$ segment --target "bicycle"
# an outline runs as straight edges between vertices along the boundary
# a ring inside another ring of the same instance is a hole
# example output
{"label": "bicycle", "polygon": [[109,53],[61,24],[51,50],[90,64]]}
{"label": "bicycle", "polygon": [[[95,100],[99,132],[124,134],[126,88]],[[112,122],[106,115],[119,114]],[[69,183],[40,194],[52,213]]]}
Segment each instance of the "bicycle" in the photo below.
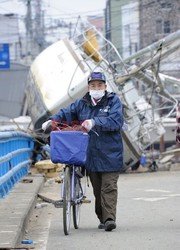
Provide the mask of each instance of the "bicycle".
{"label": "bicycle", "polygon": [[89,136],[86,132],[80,131],[52,131],[50,135],[51,158],[52,162],[57,163],[64,163],[66,164],[64,169],[62,181],[62,185],[61,192],[62,200],[61,200],[63,208],[63,222],[64,234],[68,235],[70,231],[71,219],[71,206],[72,208],[74,229],[79,229],[80,217],[80,209],[81,205],[86,198],[85,193],[85,188],[82,187],[81,180],[83,176],[82,169],[86,173],[84,166],[86,159],[86,153],[88,145]]}

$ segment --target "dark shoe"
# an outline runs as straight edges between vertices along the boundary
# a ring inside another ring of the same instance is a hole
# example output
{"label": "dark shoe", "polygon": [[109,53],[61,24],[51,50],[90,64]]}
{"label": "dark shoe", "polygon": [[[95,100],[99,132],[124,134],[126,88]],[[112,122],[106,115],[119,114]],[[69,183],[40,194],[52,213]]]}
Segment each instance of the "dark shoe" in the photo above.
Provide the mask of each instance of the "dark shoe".
{"label": "dark shoe", "polygon": [[98,226],[98,229],[104,229],[105,227],[104,223],[100,223]]}
{"label": "dark shoe", "polygon": [[115,221],[111,220],[107,220],[105,223],[104,227],[105,229],[105,231],[111,231],[116,228],[116,224]]}

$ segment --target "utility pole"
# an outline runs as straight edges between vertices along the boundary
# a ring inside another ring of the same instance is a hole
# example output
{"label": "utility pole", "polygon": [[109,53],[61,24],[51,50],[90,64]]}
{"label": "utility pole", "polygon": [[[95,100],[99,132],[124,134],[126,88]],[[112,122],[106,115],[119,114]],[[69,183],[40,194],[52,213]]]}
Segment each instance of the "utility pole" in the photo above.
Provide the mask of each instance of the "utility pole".
{"label": "utility pole", "polygon": [[42,10],[42,1],[40,0],[36,1],[35,2],[35,29],[34,38],[36,45],[37,49],[36,54],[38,54],[43,50],[45,46],[44,31],[44,16]]}
{"label": "utility pole", "polygon": [[69,25],[69,39],[73,38],[72,37],[72,22],[70,22]]}
{"label": "utility pole", "polygon": [[27,57],[26,62],[29,63],[32,59],[32,49],[33,37],[32,20],[32,11],[31,0],[27,0],[27,6],[26,23],[26,59]]}
{"label": "utility pole", "polygon": [[32,60],[45,48],[44,29],[44,14],[42,10],[42,1],[40,0],[35,1],[33,0],[21,0],[26,3],[27,9],[25,22],[26,30],[26,53],[27,63],[31,63]]}

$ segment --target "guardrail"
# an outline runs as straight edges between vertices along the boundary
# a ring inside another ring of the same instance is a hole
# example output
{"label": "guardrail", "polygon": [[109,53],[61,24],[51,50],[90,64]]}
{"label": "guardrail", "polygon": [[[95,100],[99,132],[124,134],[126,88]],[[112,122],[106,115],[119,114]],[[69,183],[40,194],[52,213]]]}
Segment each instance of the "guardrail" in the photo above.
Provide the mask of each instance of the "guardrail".
{"label": "guardrail", "polygon": [[31,162],[30,156],[32,155],[32,151],[34,146],[34,143],[31,136],[28,134],[21,132],[0,132],[0,199],[6,196],[13,187],[23,176],[27,175]]}

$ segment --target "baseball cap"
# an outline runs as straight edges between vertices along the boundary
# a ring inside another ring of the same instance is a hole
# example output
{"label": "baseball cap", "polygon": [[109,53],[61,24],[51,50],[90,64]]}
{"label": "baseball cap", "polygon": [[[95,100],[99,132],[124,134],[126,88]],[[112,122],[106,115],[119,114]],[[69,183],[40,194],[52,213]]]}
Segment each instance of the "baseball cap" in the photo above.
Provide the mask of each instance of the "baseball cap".
{"label": "baseball cap", "polygon": [[100,80],[101,81],[106,82],[106,78],[104,74],[101,72],[93,72],[89,75],[88,80],[88,84],[92,81],[96,80]]}

